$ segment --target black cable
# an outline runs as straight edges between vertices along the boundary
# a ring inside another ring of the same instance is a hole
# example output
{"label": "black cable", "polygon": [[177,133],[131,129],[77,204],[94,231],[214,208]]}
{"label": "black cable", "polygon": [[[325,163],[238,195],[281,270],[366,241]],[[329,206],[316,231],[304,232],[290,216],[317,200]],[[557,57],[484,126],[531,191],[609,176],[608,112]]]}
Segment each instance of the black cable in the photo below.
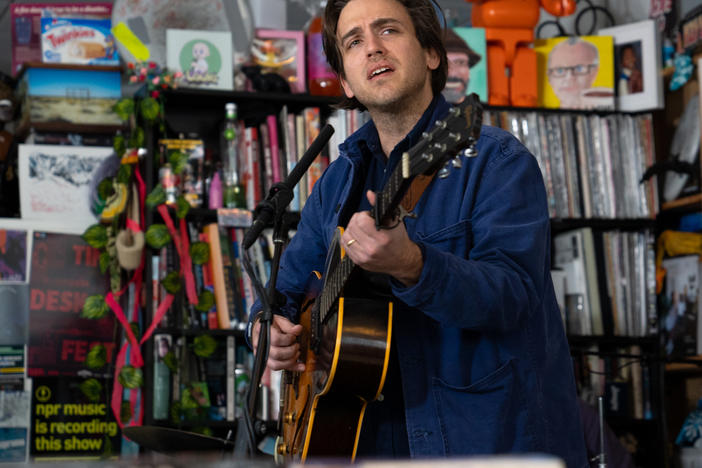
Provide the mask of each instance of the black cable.
{"label": "black cable", "polygon": [[[583,0],[589,5],[577,14],[575,21],[575,32],[577,36],[593,35],[596,31],[597,21],[597,13],[600,12],[605,15],[608,20],[610,26],[614,26],[615,22],[612,14],[605,7],[594,5],[591,0]],[[580,22],[588,12],[592,14],[592,20],[590,29],[586,32],[581,31]]]}
{"label": "black cable", "polygon": [[541,35],[542,31],[545,26],[551,26],[551,25],[555,26],[558,32],[557,36],[550,36],[548,37],[568,36],[568,35],[563,26],[560,22],[558,18],[554,20],[548,20],[541,23],[537,28],[535,34],[537,39],[542,39],[543,37]]}

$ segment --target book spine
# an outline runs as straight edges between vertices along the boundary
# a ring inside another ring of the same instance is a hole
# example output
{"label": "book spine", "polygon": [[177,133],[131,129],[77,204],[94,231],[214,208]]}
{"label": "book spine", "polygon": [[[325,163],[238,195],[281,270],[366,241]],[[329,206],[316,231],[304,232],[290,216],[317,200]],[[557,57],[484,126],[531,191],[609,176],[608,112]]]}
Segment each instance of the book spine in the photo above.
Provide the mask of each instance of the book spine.
{"label": "book spine", "polygon": [[[296,115],[296,138],[298,161],[304,155],[307,145],[305,118],[302,114]],[[308,195],[307,192],[307,172],[301,178],[298,184],[299,192],[299,209],[302,210],[306,201]]]}
{"label": "book spine", "polygon": [[171,377],[169,368],[165,363],[166,354],[171,351],[172,341],[172,336],[165,334],[154,334],[153,344],[154,373],[153,380],[153,418],[156,420],[164,420],[169,418],[169,411],[170,403],[169,396],[171,384],[170,379]]}
{"label": "book spine", "polygon": [[210,223],[205,226],[205,232],[207,235],[210,248],[210,262],[216,307],[216,311],[218,322],[218,328],[225,329],[230,329],[228,306],[226,294],[226,284],[224,274],[222,254],[219,233],[219,228],[217,223]]}
{"label": "book spine", "polygon": [[262,176],[262,186],[264,195],[268,193],[273,183],[274,179],[273,174],[274,174],[273,163],[271,148],[269,131],[267,123],[265,121],[259,125],[259,142],[261,150],[262,163],[261,165],[264,169]]}
{"label": "book spine", "polygon": [[277,120],[275,115],[267,115],[266,120],[269,135],[270,149],[270,154],[272,170],[272,182],[277,183],[282,181],[282,172],[279,141],[278,133]]}
{"label": "book spine", "polygon": [[[290,173],[296,164],[298,159],[298,150],[296,124],[296,116],[293,114],[287,114],[287,136],[288,140],[287,163],[288,173]],[[300,211],[300,184],[296,184],[293,190],[293,200],[290,206],[291,211]]]}
{"label": "book spine", "polygon": [[[212,278],[212,260],[210,255],[210,259],[204,264],[202,269],[203,277],[203,289],[212,292],[214,296],[214,284]],[[214,329],[219,328],[218,323],[216,307],[216,302],[208,311],[203,313],[202,320],[205,324],[203,328]],[[208,244],[209,246],[209,236],[204,232],[200,234],[200,240]]]}
{"label": "book spine", "polygon": [[236,354],[236,342],[234,336],[227,336],[226,341],[226,421],[234,421],[236,416],[236,384],[235,380]]}

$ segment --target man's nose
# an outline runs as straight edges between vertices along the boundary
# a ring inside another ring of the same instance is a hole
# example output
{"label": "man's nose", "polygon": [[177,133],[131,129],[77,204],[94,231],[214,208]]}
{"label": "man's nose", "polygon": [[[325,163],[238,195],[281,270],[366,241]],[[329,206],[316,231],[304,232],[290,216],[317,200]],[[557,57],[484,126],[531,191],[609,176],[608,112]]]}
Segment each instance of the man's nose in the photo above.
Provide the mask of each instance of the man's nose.
{"label": "man's nose", "polygon": [[370,57],[376,54],[383,54],[385,49],[380,38],[374,34],[371,34],[366,42],[366,48],[367,56]]}

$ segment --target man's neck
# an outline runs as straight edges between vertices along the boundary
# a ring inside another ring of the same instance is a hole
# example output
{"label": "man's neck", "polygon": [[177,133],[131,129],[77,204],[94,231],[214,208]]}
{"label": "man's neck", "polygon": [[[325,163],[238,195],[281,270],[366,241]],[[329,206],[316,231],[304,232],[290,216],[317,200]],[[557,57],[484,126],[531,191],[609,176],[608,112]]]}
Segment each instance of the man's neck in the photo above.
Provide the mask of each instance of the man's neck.
{"label": "man's neck", "polygon": [[428,99],[419,99],[410,103],[402,108],[402,110],[392,109],[374,109],[369,111],[378,133],[382,149],[387,158],[399,142],[403,140],[414,127],[428,107],[434,97],[430,95]]}

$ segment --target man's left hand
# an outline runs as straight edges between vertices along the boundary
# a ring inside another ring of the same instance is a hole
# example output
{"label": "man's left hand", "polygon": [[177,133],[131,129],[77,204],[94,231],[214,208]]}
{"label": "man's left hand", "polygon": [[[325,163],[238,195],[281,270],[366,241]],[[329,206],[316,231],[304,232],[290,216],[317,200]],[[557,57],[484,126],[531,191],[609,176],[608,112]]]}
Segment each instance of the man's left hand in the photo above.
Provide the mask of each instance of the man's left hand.
{"label": "man's left hand", "polygon": [[[422,255],[419,246],[410,240],[403,222],[392,221],[398,224],[391,228],[378,230],[375,225],[375,221],[368,211],[353,214],[341,238],[341,247],[345,249],[347,254],[356,265],[368,271],[389,274],[408,287],[417,283],[421,273],[423,265]],[[371,205],[374,205],[376,200],[375,193],[368,190],[367,197]]]}

